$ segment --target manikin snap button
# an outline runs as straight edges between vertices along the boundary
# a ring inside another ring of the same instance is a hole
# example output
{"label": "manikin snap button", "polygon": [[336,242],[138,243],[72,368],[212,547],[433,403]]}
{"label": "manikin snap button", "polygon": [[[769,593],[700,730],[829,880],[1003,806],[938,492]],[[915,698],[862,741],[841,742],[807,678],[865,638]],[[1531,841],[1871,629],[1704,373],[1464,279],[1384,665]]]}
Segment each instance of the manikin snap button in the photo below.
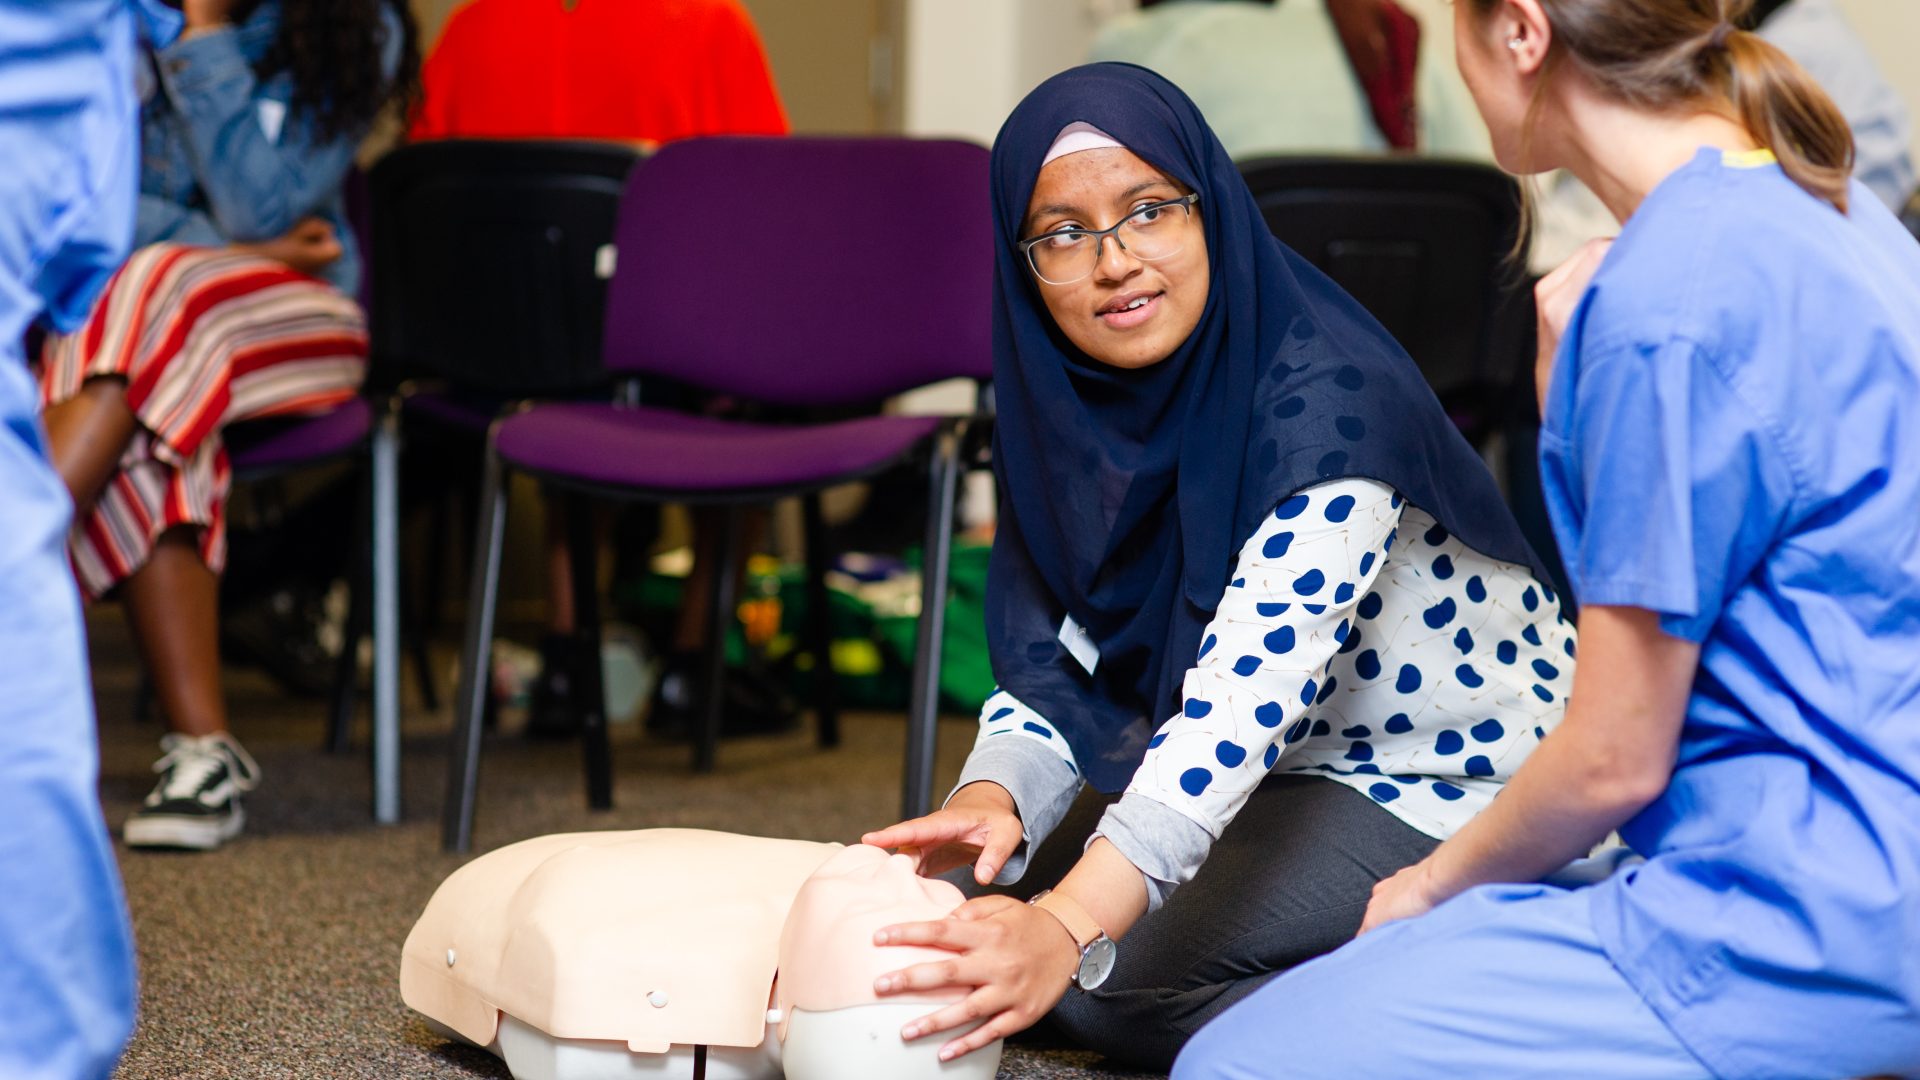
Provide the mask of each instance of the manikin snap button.
{"label": "manikin snap button", "polygon": [[652,1007],[659,1008],[663,1008],[667,1006],[669,1002],[669,995],[664,991],[657,990],[650,992],[647,996],[647,1000]]}
{"label": "manikin snap button", "polygon": [[456,960],[456,951],[450,947],[446,953],[446,962],[449,967],[454,967]]}

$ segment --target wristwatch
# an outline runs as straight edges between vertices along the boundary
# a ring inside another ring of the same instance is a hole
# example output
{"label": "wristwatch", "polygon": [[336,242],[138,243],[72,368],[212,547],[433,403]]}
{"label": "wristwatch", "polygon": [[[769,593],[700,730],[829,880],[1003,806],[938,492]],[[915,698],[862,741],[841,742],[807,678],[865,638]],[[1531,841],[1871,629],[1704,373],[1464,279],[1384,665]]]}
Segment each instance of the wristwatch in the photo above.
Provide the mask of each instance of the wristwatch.
{"label": "wristwatch", "polygon": [[1068,896],[1048,889],[1034,896],[1029,902],[1034,906],[1047,911],[1060,921],[1080,950],[1080,959],[1076,969],[1070,976],[1071,983],[1082,991],[1090,991],[1101,985],[1110,976],[1117,957],[1117,945],[1081,905]]}

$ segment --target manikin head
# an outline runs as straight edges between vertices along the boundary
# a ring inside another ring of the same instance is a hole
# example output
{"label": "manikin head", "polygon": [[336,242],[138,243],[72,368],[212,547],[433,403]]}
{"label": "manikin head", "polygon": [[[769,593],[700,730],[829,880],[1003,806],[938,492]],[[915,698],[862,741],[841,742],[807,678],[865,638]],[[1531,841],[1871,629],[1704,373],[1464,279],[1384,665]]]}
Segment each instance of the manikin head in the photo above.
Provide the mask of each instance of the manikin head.
{"label": "manikin head", "polygon": [[884,1076],[894,1080],[945,1078],[990,1080],[998,1069],[999,1044],[949,1062],[939,1062],[937,1052],[957,1031],[904,1043],[897,1034],[907,1021],[966,996],[958,989],[878,998],[873,988],[878,976],[912,964],[950,958],[952,954],[935,948],[873,945],[876,930],[895,923],[943,919],[964,901],[957,887],[917,875],[913,859],[861,844],[841,850],[823,864],[798,891],[781,936],[779,973],[774,995],[783,1046],[781,1052],[788,1080],[833,1080],[853,1076]]}

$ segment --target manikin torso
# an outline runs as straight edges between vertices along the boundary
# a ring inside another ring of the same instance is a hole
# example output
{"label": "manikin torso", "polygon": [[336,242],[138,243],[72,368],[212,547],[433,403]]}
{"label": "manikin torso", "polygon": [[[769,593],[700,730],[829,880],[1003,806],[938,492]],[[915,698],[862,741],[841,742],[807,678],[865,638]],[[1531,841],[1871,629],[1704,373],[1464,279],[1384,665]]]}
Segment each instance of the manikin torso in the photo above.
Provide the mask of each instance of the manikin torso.
{"label": "manikin torso", "polygon": [[708,1080],[772,1080],[784,1074],[791,1080],[991,1078],[997,1069],[999,1045],[941,1064],[936,1053],[956,1031],[903,1044],[897,1033],[906,1022],[961,997],[958,991],[877,999],[871,988],[877,975],[948,954],[927,948],[872,946],[872,933],[884,924],[942,918],[963,900],[955,887],[915,875],[912,860],[874,848],[749,837],[697,829],[551,835],[508,846],[475,860],[451,875],[434,896],[403,947],[401,990],[406,1003],[448,1034],[502,1054],[517,1080],[582,1080],[700,1076]]}

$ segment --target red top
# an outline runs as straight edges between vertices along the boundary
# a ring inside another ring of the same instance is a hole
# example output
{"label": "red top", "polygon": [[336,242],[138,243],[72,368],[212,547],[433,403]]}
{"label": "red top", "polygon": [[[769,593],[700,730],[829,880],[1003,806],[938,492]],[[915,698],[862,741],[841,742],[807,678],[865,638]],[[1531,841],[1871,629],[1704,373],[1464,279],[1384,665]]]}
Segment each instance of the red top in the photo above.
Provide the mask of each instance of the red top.
{"label": "red top", "polygon": [[662,142],[703,134],[784,134],[789,129],[757,33],[738,0],[531,0],[473,0],[453,13],[423,70],[424,96],[411,137],[567,137]]}

